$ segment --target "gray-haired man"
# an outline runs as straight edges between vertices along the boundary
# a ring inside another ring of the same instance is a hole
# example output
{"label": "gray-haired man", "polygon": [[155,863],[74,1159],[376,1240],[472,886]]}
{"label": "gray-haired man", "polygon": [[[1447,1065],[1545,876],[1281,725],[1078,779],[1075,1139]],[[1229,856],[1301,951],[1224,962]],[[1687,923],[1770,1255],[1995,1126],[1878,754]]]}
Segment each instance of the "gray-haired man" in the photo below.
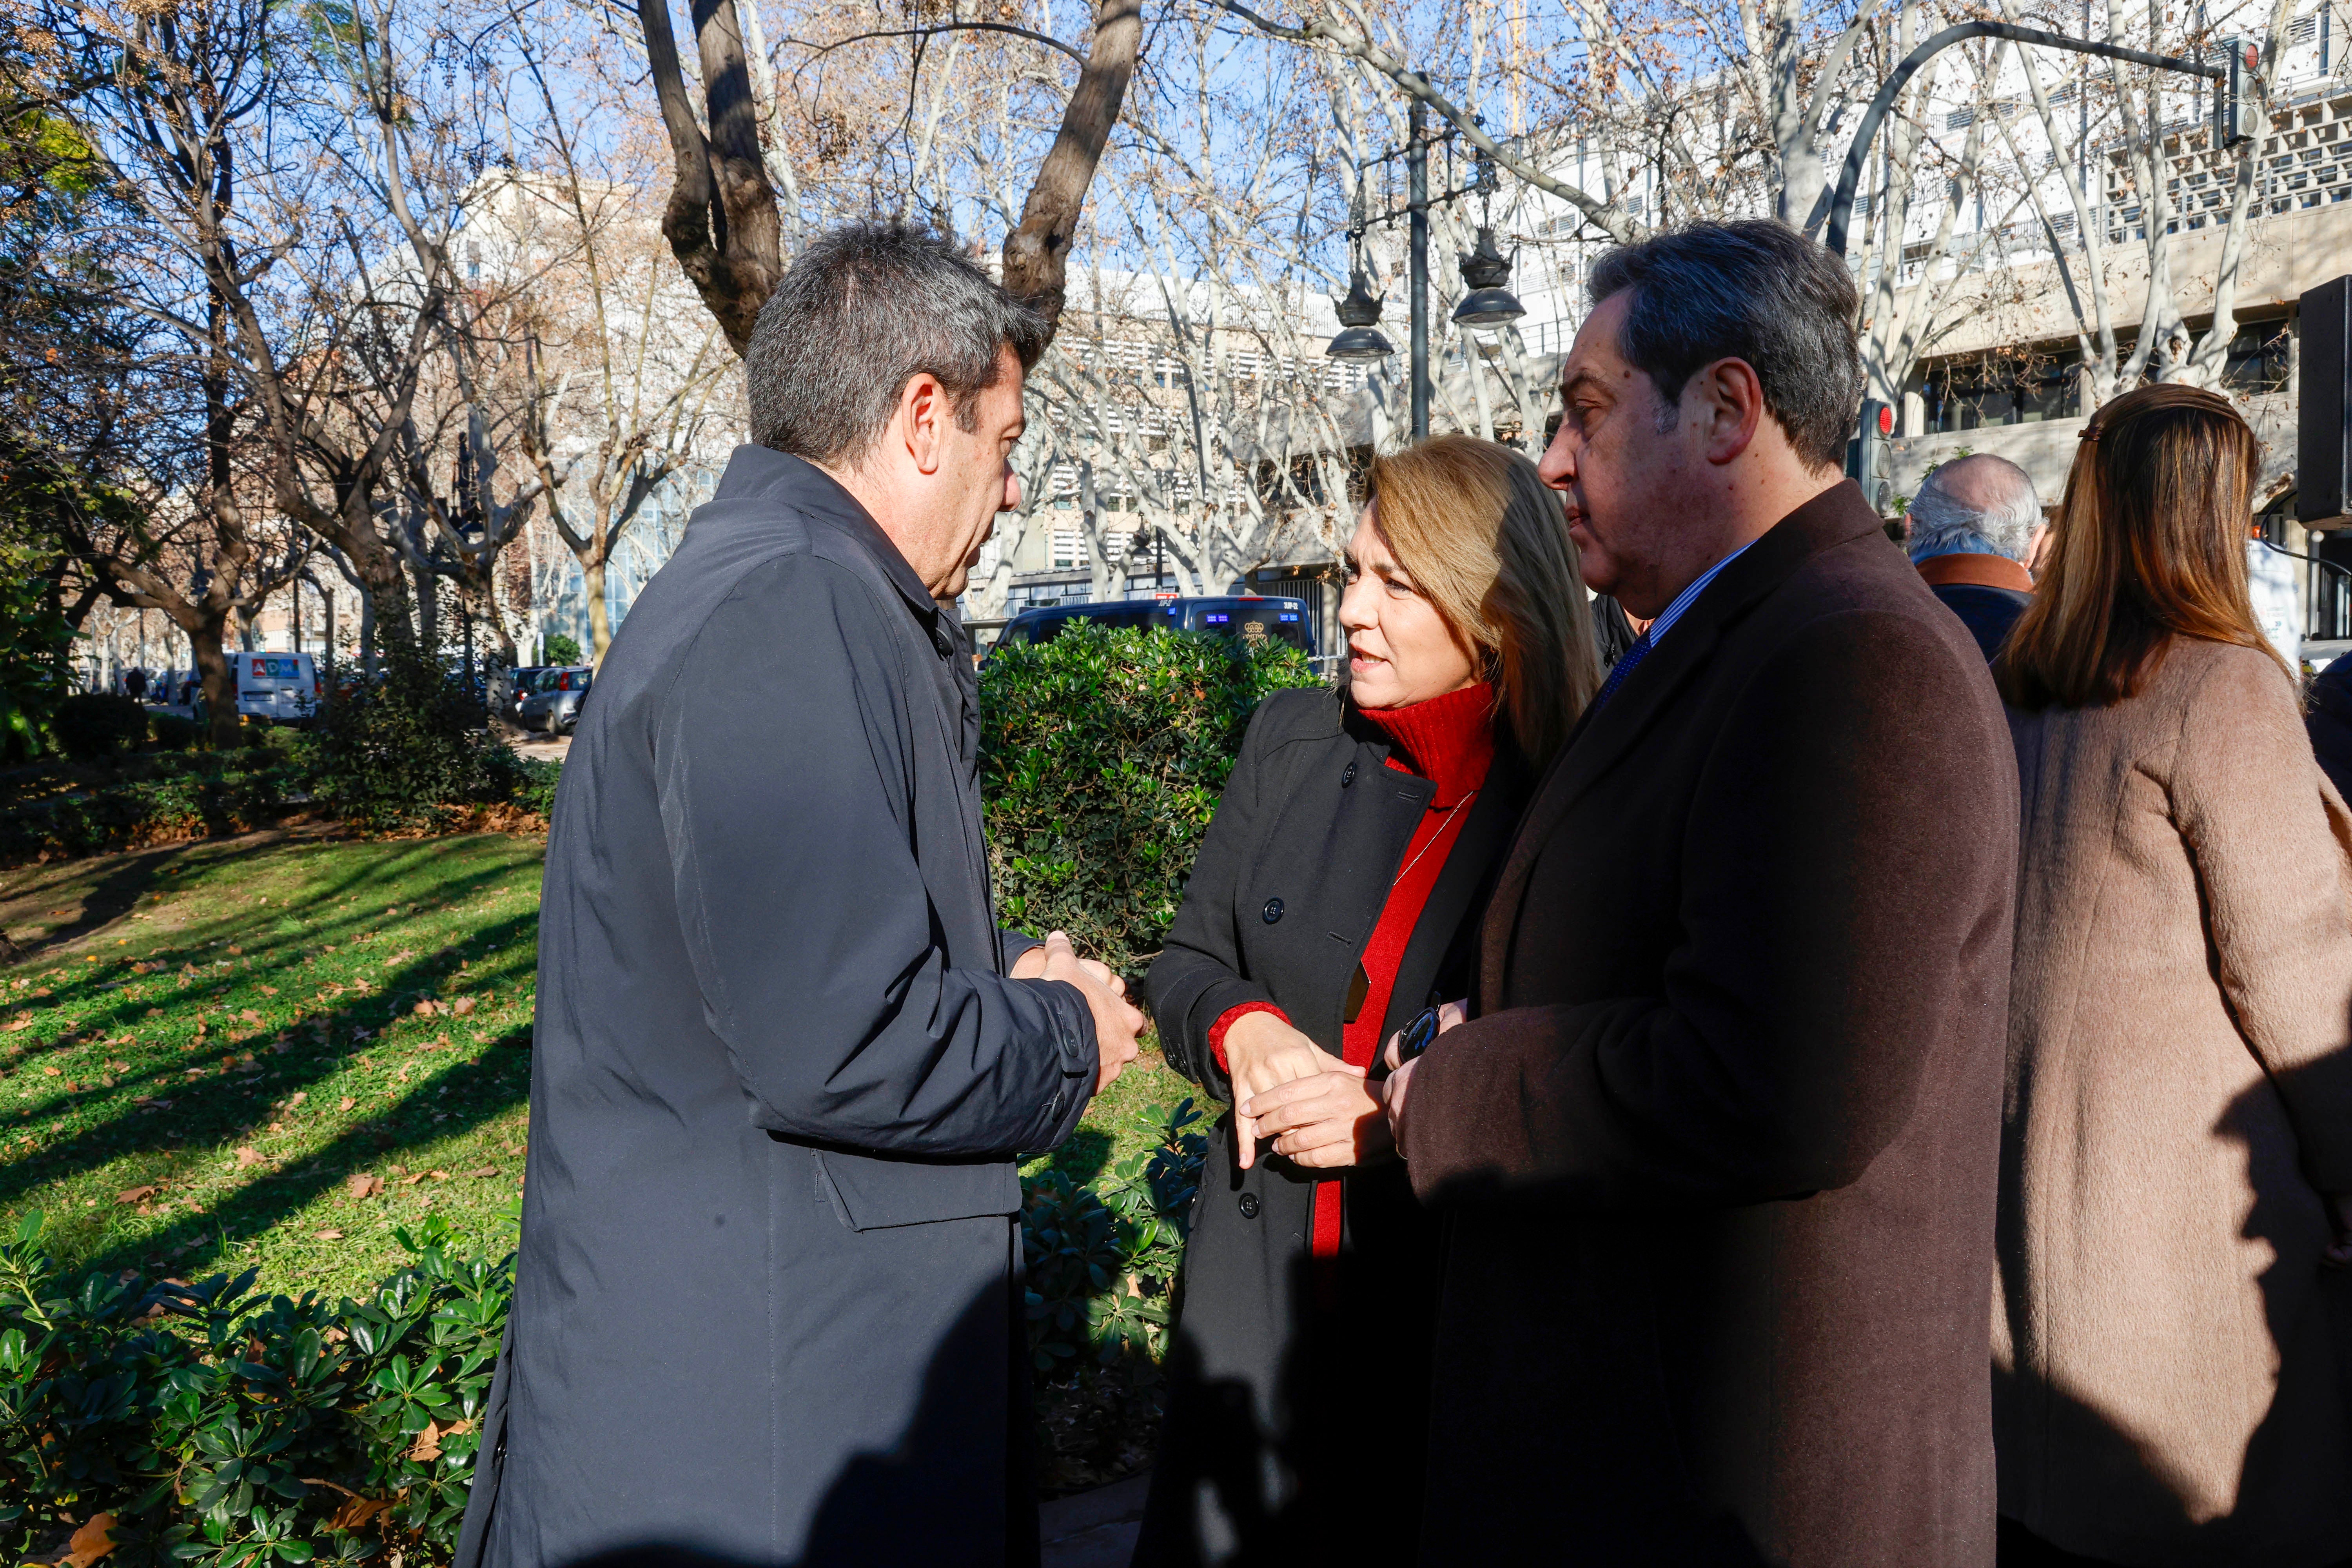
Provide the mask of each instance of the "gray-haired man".
{"label": "gray-haired man", "polygon": [[1990,662],[2030,599],[2034,584],[2025,564],[2044,522],[2032,479],[2016,464],[1992,454],[1975,454],[1942,464],[1928,476],[1908,509],[1907,552],[1937,597],[1960,618]]}
{"label": "gray-haired man", "polygon": [[977,794],[974,668],[961,630],[938,605],[958,595],[996,512],[1019,500],[1005,458],[1022,432],[1021,379],[1045,341],[1042,323],[940,240],[892,225],[831,232],[803,251],[762,311],[745,358],[752,433],[613,644],[568,761],[553,818],[542,903],[528,1179],[513,1308],[458,1561],[496,1566],[726,1560],[732,1564],[994,1564],[1034,1559],[1036,1514],[1021,1460],[1029,1440],[1016,1271],[1017,1152],[1055,1145],[1133,1052],[1140,1015],[1062,939],[1018,942],[993,927]]}

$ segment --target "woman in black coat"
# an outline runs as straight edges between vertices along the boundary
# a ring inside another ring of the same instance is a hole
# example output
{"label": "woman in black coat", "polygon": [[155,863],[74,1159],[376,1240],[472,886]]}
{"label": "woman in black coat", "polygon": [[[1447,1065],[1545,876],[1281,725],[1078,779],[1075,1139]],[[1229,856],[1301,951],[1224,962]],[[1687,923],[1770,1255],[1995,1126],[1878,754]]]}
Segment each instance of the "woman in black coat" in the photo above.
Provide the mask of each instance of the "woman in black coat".
{"label": "woman in black coat", "polygon": [[1171,1358],[1169,1415],[1134,1564],[1405,1563],[1415,1550],[1426,1426],[1425,1378],[1399,1358],[1425,1357],[1436,1273],[1434,1222],[1419,1208],[1388,1138],[1377,1057],[1383,1040],[1427,1007],[1465,994],[1478,912],[1533,779],[1588,702],[1599,679],[1591,614],[1559,502],[1527,459],[1493,443],[1444,436],[1374,464],[1369,500],[1349,546],[1351,579],[1340,609],[1351,653],[1346,690],[1279,692],[1255,714],[1147,993],[1169,1060],[1213,1097],[1242,1108],[1216,1126],[1193,1216]]}

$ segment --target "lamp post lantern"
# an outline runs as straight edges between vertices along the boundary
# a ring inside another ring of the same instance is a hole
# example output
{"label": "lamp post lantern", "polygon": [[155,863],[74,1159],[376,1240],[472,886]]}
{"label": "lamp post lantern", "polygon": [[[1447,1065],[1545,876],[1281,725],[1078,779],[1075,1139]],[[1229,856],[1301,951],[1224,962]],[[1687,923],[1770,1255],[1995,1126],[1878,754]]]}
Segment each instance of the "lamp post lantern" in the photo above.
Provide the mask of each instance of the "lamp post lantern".
{"label": "lamp post lantern", "polygon": [[[1376,329],[1381,304],[1370,291],[1362,261],[1361,239],[1369,223],[1407,219],[1411,429],[1415,440],[1428,436],[1433,389],[1429,367],[1428,213],[1432,205],[1477,193],[1483,203],[1477,247],[1457,258],[1467,291],[1450,319],[1469,329],[1503,326],[1525,314],[1525,308],[1507,286],[1512,267],[1493,238],[1491,200],[1496,179],[1492,163],[1482,151],[1472,183],[1432,195],[1428,186],[1428,153],[1433,140],[1427,134],[1425,105],[1416,98],[1409,107],[1407,142],[1402,153],[1407,174],[1406,205],[1366,217],[1362,215],[1360,184],[1358,214],[1349,227],[1353,266],[1350,291],[1335,308],[1343,330],[1327,346],[1328,356],[1347,361],[1371,361],[1393,356],[1394,347]],[[1449,131],[1435,141],[1449,143],[1456,132]]]}

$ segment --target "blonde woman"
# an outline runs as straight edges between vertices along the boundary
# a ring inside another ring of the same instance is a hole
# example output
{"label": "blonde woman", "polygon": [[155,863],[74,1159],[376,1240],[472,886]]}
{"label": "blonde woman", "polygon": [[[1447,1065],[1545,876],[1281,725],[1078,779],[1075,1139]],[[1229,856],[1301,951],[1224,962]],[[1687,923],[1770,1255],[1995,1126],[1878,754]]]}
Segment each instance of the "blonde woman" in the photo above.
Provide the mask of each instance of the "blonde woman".
{"label": "blonde woman", "polygon": [[2352,1217],[2352,820],[2316,765],[2301,721],[2297,679],[2261,634],[2249,598],[2244,538],[2260,458],[2257,438],[2223,396],[2163,384],[2116,398],[2085,426],[2041,583],[1995,667],[2017,748],[2023,817],[1997,1248],[1994,1411],[2003,1568],[2088,1563],[2315,1568],[2352,1557],[2352,1295],[2343,1232]]}
{"label": "blonde woman", "polygon": [[1238,1110],[1217,1126],[1194,1215],[1173,1354],[1168,1421],[1136,1565],[1265,1562],[1373,1563],[1411,1561],[1417,1545],[1435,1238],[1390,1143],[1374,1057],[1382,1041],[1437,1002],[1463,996],[1483,898],[1534,777],[1563,741],[1599,683],[1591,616],[1559,500],[1526,458],[1492,443],[1444,436],[1375,463],[1349,551],[1351,577],[1339,610],[1349,658],[1344,690],[1278,693],[1257,712],[1147,992],[1170,1062]]}

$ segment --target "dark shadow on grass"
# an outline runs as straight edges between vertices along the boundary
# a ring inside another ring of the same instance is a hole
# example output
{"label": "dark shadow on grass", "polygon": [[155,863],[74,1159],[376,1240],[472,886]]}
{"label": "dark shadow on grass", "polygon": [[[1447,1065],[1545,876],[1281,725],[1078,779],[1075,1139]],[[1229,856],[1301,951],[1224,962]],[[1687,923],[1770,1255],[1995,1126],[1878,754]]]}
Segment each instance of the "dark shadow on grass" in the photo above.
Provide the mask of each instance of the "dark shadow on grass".
{"label": "dark shadow on grass", "polygon": [[[167,1058],[152,1042],[137,1047],[148,1059],[108,1090],[113,1113],[52,1143],[0,1163],[0,1205],[142,1152],[169,1153],[254,1133],[292,1091],[313,1089],[362,1053],[404,1063],[424,1076],[388,1107],[310,1152],[299,1170],[262,1173],[200,1215],[180,1215],[159,1231],[84,1260],[94,1268],[196,1246],[217,1234],[222,1211],[233,1208],[239,1234],[249,1235],[279,1223],[352,1170],[414,1145],[467,1133],[525,1100],[528,1088],[527,1024],[465,1056],[462,1046],[445,1056],[420,1049],[421,1040],[350,1042],[358,1028],[380,1032],[418,995],[514,988],[530,975],[537,915],[535,906],[472,926],[459,938],[387,968],[371,955],[347,954],[352,966],[383,970],[371,989],[318,1008],[302,997],[236,1042],[220,1036]],[[445,858],[446,847],[421,840],[412,853],[372,859],[310,898],[314,910],[359,897],[362,904],[308,921],[298,932],[251,931],[281,912],[242,910],[152,937],[152,947],[180,955],[241,937],[252,964],[231,973],[209,966],[181,994],[100,1005],[57,1039],[17,1058],[16,1068],[147,1025],[151,1007],[189,1014],[211,1010],[211,992],[301,976],[304,953],[394,920],[426,916],[473,903],[512,876],[512,863],[467,868],[417,899],[409,885],[421,861]],[[192,847],[138,857],[139,865],[110,868],[101,879],[132,900]],[[25,1108],[0,1132],[73,1114],[83,1100],[60,1094]],[[50,1006],[75,1007],[102,995],[100,986],[63,976]],[[253,1067],[225,1072],[212,1066],[214,1051],[255,1057]],[[508,961],[459,971],[459,957],[498,953]],[[133,1108],[140,1093],[170,1102],[168,1108]],[[288,1037],[323,1030],[341,1046]],[[434,1023],[435,1031],[470,1031],[462,1019]],[[185,1065],[199,1062],[204,1077],[190,1082]]]}

